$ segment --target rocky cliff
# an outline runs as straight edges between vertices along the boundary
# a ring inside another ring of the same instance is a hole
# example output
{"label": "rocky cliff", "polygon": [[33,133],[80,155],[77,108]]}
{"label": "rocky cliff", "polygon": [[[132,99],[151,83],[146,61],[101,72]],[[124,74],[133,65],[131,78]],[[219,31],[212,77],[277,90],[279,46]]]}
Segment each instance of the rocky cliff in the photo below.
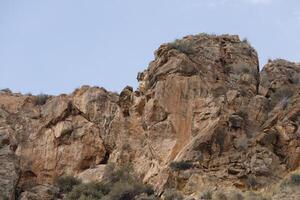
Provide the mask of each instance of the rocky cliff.
{"label": "rocky cliff", "polygon": [[0,192],[4,196],[14,200],[16,192],[22,195],[39,187],[41,191],[51,188],[55,178],[64,175],[76,176],[85,182],[100,181],[108,164],[113,163],[119,166],[131,163],[133,170],[143,182],[153,185],[157,197],[163,197],[164,191],[169,188],[177,189],[185,196],[195,197],[206,188],[235,188],[241,190],[249,190],[264,191],[279,182],[290,173],[300,168],[300,98],[299,94],[300,64],[279,60],[269,61],[260,72],[257,53],[246,41],[240,41],[239,36],[223,35],[219,36],[199,34],[161,45],[155,52],[155,58],[146,70],[138,74],[139,87],[135,92],[129,85],[119,94],[108,92],[104,88],[84,86],[67,95],[53,96],[40,96],[24,95],[2,91],[0,97]]}

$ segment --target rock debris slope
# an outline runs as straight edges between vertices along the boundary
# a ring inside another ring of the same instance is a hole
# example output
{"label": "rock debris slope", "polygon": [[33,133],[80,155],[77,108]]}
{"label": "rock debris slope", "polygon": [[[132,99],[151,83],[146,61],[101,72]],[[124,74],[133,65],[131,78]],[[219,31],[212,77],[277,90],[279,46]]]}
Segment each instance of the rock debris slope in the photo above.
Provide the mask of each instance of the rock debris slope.
{"label": "rock debris slope", "polygon": [[87,182],[101,179],[105,166],[112,162],[120,166],[130,162],[134,170],[144,182],[151,184],[159,196],[167,188],[175,188],[187,196],[192,195],[206,187],[230,187],[259,190],[276,183],[290,172],[300,167],[300,104],[299,91],[300,65],[283,60],[268,61],[260,73],[257,52],[245,41],[240,41],[239,36],[223,35],[219,36],[200,34],[162,45],[155,51],[155,58],[146,70],[138,74],[139,87],[135,92],[129,85],[119,94],[109,92],[102,88],[85,86],[75,90],[72,94],[48,97],[45,102],[39,102],[41,97],[4,92],[0,93],[0,192],[13,199],[16,188],[24,192],[38,185],[52,184],[54,178],[66,174],[77,176]]}

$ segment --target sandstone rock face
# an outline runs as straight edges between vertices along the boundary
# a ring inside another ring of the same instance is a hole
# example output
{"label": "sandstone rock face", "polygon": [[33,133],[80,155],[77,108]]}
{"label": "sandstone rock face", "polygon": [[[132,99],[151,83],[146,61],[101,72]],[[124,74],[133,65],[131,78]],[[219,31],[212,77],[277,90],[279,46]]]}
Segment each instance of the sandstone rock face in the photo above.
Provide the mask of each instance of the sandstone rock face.
{"label": "sandstone rock face", "polygon": [[12,153],[4,158],[17,166],[16,158],[20,159],[20,174],[14,170],[16,179],[11,179],[7,191],[14,190],[17,182],[23,193],[22,198],[39,195],[32,188],[47,184],[52,184],[55,177],[67,174],[81,178],[84,182],[101,180],[107,164],[111,162],[121,165],[131,163],[134,170],[144,182],[152,184],[158,196],[167,188],[175,188],[190,196],[208,185],[212,187],[226,186],[247,189],[261,189],[276,182],[290,171],[300,167],[300,132],[299,125],[300,117],[299,92],[300,65],[282,60],[270,61],[260,73],[257,53],[247,42],[243,42],[236,36],[225,35],[219,36],[201,34],[193,36],[188,36],[174,42],[161,45],[155,53],[155,58],[146,70],[138,74],[139,88],[135,91],[128,85],[119,95],[107,91],[103,88],[84,86],[76,90],[72,94],[50,97],[42,105],[37,103],[37,97],[7,93],[0,94],[1,115],[3,120],[3,126],[12,128],[7,135],[15,140],[10,146]]}
{"label": "sandstone rock face", "polygon": [[9,125],[7,123],[6,118],[8,117],[8,113],[2,109],[0,109],[0,198],[15,199],[15,190],[17,186],[19,178],[19,161],[17,157],[14,152],[16,143],[15,136],[13,131]]}

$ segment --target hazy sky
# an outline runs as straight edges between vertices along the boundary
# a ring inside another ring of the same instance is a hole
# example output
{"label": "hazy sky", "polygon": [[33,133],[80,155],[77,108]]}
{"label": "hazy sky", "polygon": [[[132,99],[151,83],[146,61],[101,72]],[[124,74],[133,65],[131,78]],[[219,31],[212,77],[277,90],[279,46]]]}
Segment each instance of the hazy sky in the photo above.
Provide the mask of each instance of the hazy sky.
{"label": "hazy sky", "polygon": [[294,61],[300,61],[300,0],[142,0],[0,0],[0,88],[7,88],[24,93],[30,92],[36,94],[41,92],[50,94],[67,93],[84,84],[103,86],[110,91],[119,91],[127,85],[137,87],[136,74],[146,68],[153,57],[153,52],[162,42],[169,42],[185,35],[203,32],[220,34],[227,33],[240,35],[241,39],[247,38],[259,53],[261,65],[265,64],[268,58],[282,58]]}

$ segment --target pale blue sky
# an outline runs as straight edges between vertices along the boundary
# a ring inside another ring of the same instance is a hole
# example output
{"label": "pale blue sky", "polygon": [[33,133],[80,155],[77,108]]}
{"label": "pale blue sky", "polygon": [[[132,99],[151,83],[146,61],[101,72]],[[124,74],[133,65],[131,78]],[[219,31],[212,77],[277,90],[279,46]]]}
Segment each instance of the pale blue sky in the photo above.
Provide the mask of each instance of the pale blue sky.
{"label": "pale blue sky", "polygon": [[153,52],[162,42],[168,42],[185,35],[203,32],[220,34],[224,33],[237,34],[242,38],[247,38],[259,53],[261,65],[265,63],[268,58],[282,58],[294,61],[300,61],[300,0],[294,0],[137,0],[0,0],[0,88],[11,88],[14,92],[31,93],[36,94],[41,92],[50,94],[67,93],[84,84],[102,86],[111,91],[119,91],[128,84],[136,88],[136,73],[146,68],[153,57]]}

